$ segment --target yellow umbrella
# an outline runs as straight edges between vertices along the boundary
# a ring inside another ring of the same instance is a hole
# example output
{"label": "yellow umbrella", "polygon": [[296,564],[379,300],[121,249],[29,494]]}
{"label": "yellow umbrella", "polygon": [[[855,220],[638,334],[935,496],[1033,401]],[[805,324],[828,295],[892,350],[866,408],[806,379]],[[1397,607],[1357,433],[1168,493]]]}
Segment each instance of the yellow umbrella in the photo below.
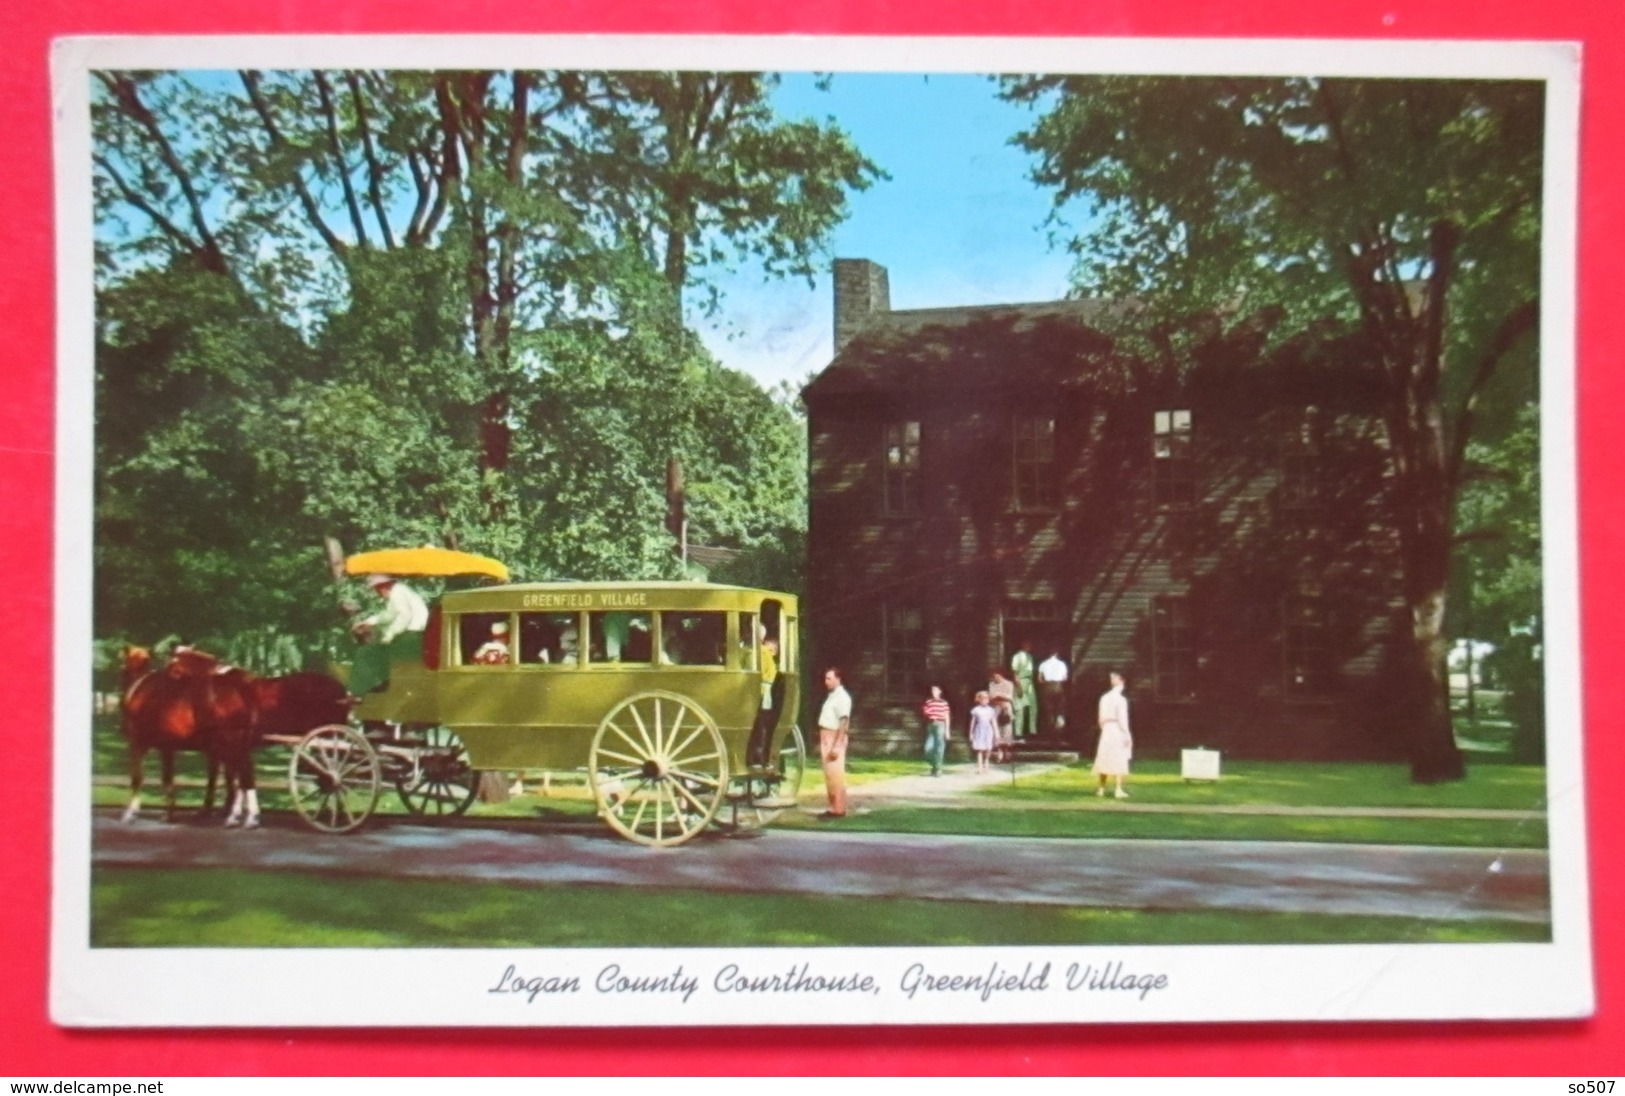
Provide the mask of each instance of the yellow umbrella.
{"label": "yellow umbrella", "polygon": [[428,577],[444,577],[477,575],[490,577],[500,581],[508,581],[509,573],[507,567],[497,560],[473,554],[430,546],[414,548],[398,548],[359,553],[346,558],[344,571],[352,576],[376,573],[397,576]]}

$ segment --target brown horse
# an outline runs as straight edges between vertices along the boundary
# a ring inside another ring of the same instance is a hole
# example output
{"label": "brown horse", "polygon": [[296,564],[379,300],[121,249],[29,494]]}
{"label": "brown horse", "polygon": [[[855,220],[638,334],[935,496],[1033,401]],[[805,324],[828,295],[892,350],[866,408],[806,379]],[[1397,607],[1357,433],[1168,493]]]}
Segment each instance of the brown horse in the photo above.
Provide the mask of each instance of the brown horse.
{"label": "brown horse", "polygon": [[227,671],[244,676],[254,718],[246,739],[239,740],[233,731],[222,737],[220,755],[225,767],[227,800],[232,804],[226,825],[257,826],[259,813],[253,767],[253,752],[267,735],[296,739],[319,726],[346,723],[353,702],[345,687],[333,678],[321,673],[301,673],[261,679],[229,667]]}
{"label": "brown horse", "polygon": [[210,760],[204,812],[212,810],[217,775],[223,770],[226,780],[227,826],[257,827],[260,815],[254,769],[254,754],[265,735],[298,737],[319,726],[346,722],[353,702],[340,682],[324,674],[300,673],[263,679],[195,648],[177,647],[164,671],[152,672],[148,653],[132,647],[125,656],[126,690],[123,728],[130,743],[132,800],[123,817],[129,822],[139,810],[143,757],[148,750],[158,749],[162,757],[168,820],[174,813],[173,755],[181,749],[198,749]]}
{"label": "brown horse", "polygon": [[216,764],[225,773],[230,808],[225,825],[253,828],[260,823],[254,772],[254,755],[261,737],[257,724],[255,678],[243,669],[231,665],[206,652],[185,646],[174,649],[166,673],[189,684],[189,697],[203,733],[211,762],[210,789],[206,796],[206,810],[211,804]]}
{"label": "brown horse", "polygon": [[322,673],[302,672],[277,677],[253,679],[252,686],[259,735],[300,736],[320,726],[345,723],[355,702],[342,684],[332,677]]}
{"label": "brown horse", "polygon": [[237,749],[252,741],[252,703],[241,670],[231,674],[215,674],[219,660],[186,647],[177,647],[165,669],[152,671],[150,653],[142,648],[127,648],[122,677],[126,683],[121,713],[121,729],[128,743],[131,798],[122,818],[128,823],[139,814],[146,753],[157,749],[161,758],[166,820],[173,821],[175,808],[174,757],[181,750],[199,750],[209,758],[209,778],[204,810],[212,809],[217,764],[222,747]]}

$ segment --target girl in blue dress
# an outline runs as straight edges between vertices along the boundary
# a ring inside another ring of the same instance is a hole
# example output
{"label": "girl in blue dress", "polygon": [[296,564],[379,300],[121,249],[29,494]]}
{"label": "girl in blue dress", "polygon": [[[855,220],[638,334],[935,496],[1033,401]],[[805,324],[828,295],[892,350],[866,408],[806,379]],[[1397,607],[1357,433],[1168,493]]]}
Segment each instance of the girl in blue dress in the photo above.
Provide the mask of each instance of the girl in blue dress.
{"label": "girl in blue dress", "polygon": [[975,706],[970,710],[969,740],[976,757],[978,772],[990,772],[989,757],[996,744],[998,735],[997,712],[990,704],[988,691],[980,691],[975,694]]}

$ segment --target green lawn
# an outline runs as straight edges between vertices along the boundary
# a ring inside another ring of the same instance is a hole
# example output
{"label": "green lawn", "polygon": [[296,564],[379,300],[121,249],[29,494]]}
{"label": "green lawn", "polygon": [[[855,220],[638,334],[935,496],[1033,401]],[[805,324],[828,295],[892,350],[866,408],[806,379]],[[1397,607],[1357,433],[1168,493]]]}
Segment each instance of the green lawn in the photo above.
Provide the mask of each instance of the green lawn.
{"label": "green lawn", "polygon": [[1549,940],[1547,926],[1507,921],[1443,922],[1402,918],[1219,911],[1148,911],[992,903],[700,892],[692,890],[579,886],[551,887],[325,876],[293,872],[97,868],[92,887],[92,945],[102,947],[583,947],[911,946],[1075,944],[1435,943]]}
{"label": "green lawn", "polygon": [[[1529,847],[1544,847],[1547,828],[1539,821],[1162,814],[1120,811],[1094,797],[1095,780],[1085,762],[991,786],[976,794],[980,807],[880,806],[837,826],[870,831],[1018,836],[1231,839]],[[1177,806],[1424,807],[1539,810],[1544,804],[1544,769],[1535,765],[1473,764],[1464,782],[1432,786],[1411,785],[1405,766],[1355,763],[1225,762],[1223,779],[1215,783],[1188,783],[1179,778],[1177,761],[1139,760],[1128,783],[1135,803]],[[469,816],[587,823],[595,815],[582,772],[554,773],[546,795],[540,774],[526,775],[525,794],[502,803],[475,803]],[[112,718],[102,718],[95,726],[96,806],[117,807],[126,803],[124,750]],[[847,773],[852,786],[870,786],[890,778],[920,775],[925,765],[915,758],[850,758]],[[261,806],[271,811],[292,809],[286,793],[286,750],[266,749],[258,763]],[[202,805],[204,768],[198,755],[180,755],[180,806],[190,809]],[[802,787],[803,804],[822,805],[823,774],[812,757]],[[376,809],[381,816],[406,813],[393,788],[385,786]],[[148,758],[147,809],[159,807],[156,758]],[[819,825],[808,816],[794,811],[783,814],[779,825]],[[1041,803],[1045,810],[1021,809]]]}
{"label": "green lawn", "polygon": [[[1338,807],[1412,807],[1541,810],[1545,805],[1545,769],[1539,766],[1500,764],[1469,765],[1465,781],[1434,785],[1411,784],[1406,766],[1396,764],[1226,761],[1218,782],[1187,782],[1180,778],[1178,760],[1136,760],[1127,782],[1131,795],[1139,802],[1202,805],[1268,805]],[[980,793],[993,800],[1076,802],[1093,796],[1097,782],[1085,762],[1050,772],[1022,778],[1015,784],[997,784]]]}
{"label": "green lawn", "polygon": [[1513,749],[1516,727],[1505,711],[1505,693],[1501,690],[1478,688],[1475,700],[1475,711],[1469,715],[1465,689],[1453,686],[1451,692],[1452,719],[1458,744],[1468,753],[1470,762],[1474,754],[1484,757],[1510,754]]}

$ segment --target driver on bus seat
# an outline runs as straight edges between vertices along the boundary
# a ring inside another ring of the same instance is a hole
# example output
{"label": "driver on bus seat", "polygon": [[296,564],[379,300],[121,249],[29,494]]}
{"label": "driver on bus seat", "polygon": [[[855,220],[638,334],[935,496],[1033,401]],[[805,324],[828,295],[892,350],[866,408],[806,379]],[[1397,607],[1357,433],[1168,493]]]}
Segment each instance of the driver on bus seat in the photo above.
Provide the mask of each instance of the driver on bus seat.
{"label": "driver on bus seat", "polygon": [[386,686],[390,678],[390,665],[393,660],[421,657],[423,635],[429,620],[429,607],[417,592],[390,575],[373,574],[366,577],[367,584],[385,603],[378,611],[354,623],[351,630],[363,641],[352,668],[348,688],[353,695],[361,696]]}

